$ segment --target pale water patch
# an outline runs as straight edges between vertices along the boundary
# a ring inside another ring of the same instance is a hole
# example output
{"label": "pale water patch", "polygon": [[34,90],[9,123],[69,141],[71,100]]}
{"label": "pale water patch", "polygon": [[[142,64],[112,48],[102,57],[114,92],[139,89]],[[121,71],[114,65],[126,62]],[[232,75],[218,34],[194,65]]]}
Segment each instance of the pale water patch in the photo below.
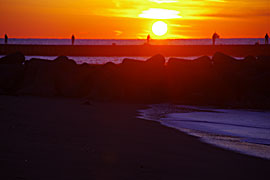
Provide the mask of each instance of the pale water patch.
{"label": "pale water patch", "polygon": [[[100,56],[66,56],[70,59],[73,59],[77,64],[81,64],[85,63],[90,64],[105,64],[109,62],[116,63],[114,64],[118,64],[122,63],[125,58],[137,60],[145,61],[151,57],[128,56],[123,57],[115,56],[106,57]],[[25,56],[25,59],[28,60],[35,58],[49,60],[53,60],[57,58],[57,56]],[[193,60],[199,57],[199,56],[178,57],[173,57],[172,55],[173,58],[177,58],[189,60]],[[165,57],[166,62],[168,62],[168,60],[172,57]],[[0,58],[4,57],[4,55],[0,55]]]}
{"label": "pale water patch", "polygon": [[223,148],[249,155],[263,158],[270,159],[270,111],[259,111],[238,109],[240,110],[232,109],[219,109],[207,107],[190,106],[186,106],[167,104],[156,104],[154,105],[150,105],[149,109],[139,110],[140,115],[139,117],[144,119],[157,121],[166,126],[174,128],[186,133],[200,138],[204,142]]}
{"label": "pale water patch", "polygon": [[[116,64],[120,64],[126,58],[137,60],[145,60],[151,57],[136,57],[130,56],[124,57],[112,56],[108,57],[98,56],[66,56],[70,59],[74,60],[77,64],[81,64],[85,63],[90,64],[105,64],[109,62],[115,63]],[[30,60],[32,58],[37,58],[51,60],[53,60],[58,57],[56,56],[26,56],[26,60]]]}

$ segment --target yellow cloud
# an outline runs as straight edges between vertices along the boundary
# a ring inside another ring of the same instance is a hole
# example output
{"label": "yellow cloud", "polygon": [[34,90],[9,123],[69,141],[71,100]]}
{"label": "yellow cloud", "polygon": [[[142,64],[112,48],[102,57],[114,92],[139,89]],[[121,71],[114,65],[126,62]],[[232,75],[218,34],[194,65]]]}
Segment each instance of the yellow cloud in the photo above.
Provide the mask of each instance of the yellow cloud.
{"label": "yellow cloud", "polygon": [[164,3],[174,3],[179,1],[177,0],[150,0],[151,2],[155,2],[159,4]]}
{"label": "yellow cloud", "polygon": [[114,31],[116,36],[120,36],[123,32],[118,30],[116,30]]}
{"label": "yellow cloud", "polygon": [[139,13],[139,17],[143,18],[156,19],[170,19],[183,18],[178,14],[181,12],[174,10],[163,9],[153,8],[148,9],[150,10],[143,11],[140,15]]}

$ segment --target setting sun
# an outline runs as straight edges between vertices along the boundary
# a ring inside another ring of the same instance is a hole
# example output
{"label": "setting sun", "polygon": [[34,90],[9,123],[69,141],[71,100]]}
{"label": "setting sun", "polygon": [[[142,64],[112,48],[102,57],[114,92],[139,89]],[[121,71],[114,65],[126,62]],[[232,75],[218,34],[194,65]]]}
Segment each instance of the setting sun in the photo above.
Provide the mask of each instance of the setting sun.
{"label": "setting sun", "polygon": [[152,27],[152,30],[155,35],[160,36],[161,36],[167,33],[167,24],[165,22],[161,21],[158,21],[154,23]]}
{"label": "setting sun", "polygon": [[[58,38],[62,39],[69,38],[71,34],[75,34],[76,38],[85,39],[144,39],[150,33],[153,38],[169,39],[206,38],[211,38],[211,34],[216,30],[224,38],[255,38],[264,36],[266,32],[269,32],[270,26],[269,20],[270,16],[269,12],[270,6],[269,0],[259,0],[255,1],[249,0],[239,0],[235,1],[225,0],[181,0],[96,0],[28,0],[24,1],[20,0],[1,0],[0,4],[1,20],[0,36],[2,37],[6,33],[13,38]],[[164,21],[168,26],[168,32],[161,36],[157,36],[155,32],[160,30],[152,30],[152,26],[155,21]]]}

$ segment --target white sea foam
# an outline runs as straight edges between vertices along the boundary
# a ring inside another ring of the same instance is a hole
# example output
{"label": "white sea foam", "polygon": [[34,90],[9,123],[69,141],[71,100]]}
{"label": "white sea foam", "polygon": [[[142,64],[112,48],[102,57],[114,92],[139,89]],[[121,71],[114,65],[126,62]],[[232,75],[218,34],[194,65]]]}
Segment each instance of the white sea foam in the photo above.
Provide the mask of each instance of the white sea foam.
{"label": "white sea foam", "polygon": [[151,105],[149,109],[140,110],[140,117],[144,119],[157,121],[166,126],[174,128],[191,135],[199,137],[204,142],[212,144],[216,146],[235,151],[245,154],[263,158],[270,159],[270,111],[262,111],[227,109],[219,109],[207,107],[186,106],[166,104],[154,104],[156,105]]}

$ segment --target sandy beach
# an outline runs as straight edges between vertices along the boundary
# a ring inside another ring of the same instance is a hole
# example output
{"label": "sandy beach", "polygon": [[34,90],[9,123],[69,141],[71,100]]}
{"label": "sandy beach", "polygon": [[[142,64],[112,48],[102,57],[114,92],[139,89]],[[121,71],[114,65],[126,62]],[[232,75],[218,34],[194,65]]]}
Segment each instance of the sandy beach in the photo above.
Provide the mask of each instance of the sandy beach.
{"label": "sandy beach", "polygon": [[137,110],[145,107],[146,105],[117,103],[92,102],[82,98],[47,98],[27,96],[0,96],[0,123],[1,133],[0,164],[1,170],[0,179],[74,179],[157,179],[265,179],[269,174],[270,161],[248,156],[217,148],[201,142],[196,138],[187,135],[176,130],[162,126],[159,123],[136,118]]}

